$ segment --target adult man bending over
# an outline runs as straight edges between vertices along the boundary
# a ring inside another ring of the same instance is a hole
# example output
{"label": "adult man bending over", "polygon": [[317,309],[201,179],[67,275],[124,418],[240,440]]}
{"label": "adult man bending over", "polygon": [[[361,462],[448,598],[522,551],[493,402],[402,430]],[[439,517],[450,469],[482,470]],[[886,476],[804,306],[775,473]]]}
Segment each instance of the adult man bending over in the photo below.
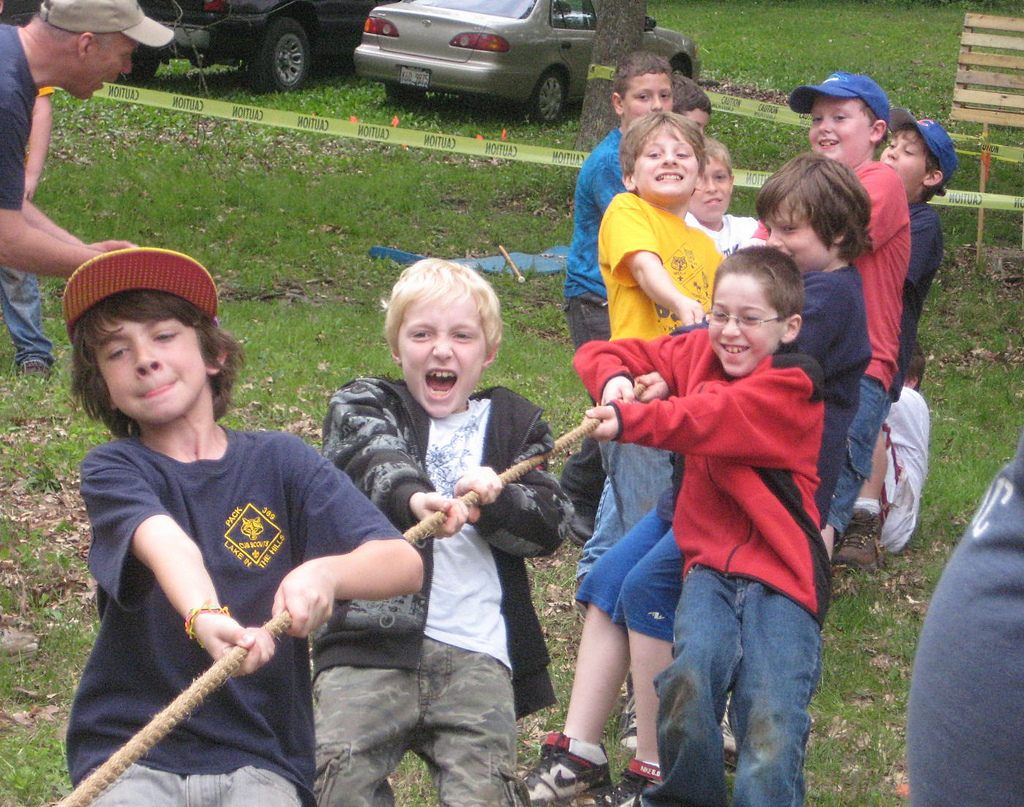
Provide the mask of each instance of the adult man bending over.
{"label": "adult man bending over", "polygon": [[103,241],[87,245],[54,223],[31,202],[24,199],[25,155],[37,89],[43,86],[59,86],[77,98],[87,99],[105,83],[131,71],[131,55],[140,44],[159,48],[171,42],[173,31],[146,17],[135,0],[44,0],[38,14],[23,29],[0,25],[0,263],[30,273],[69,276],[79,265],[105,251],[133,246],[125,241]]}

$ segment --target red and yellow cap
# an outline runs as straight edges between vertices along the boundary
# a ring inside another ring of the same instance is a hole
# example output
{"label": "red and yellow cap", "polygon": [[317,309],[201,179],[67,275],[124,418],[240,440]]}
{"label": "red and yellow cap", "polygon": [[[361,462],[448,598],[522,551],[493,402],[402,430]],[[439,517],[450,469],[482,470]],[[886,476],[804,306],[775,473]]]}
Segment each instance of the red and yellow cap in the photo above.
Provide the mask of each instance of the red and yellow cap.
{"label": "red and yellow cap", "polygon": [[74,325],[86,311],[100,301],[119,292],[134,290],[151,290],[167,292],[187,300],[213,319],[218,315],[218,296],[216,286],[211,275],[199,262],[181,253],[157,248],[130,248],[105,253],[89,260],[76,269],[68,281],[63,294],[62,309],[69,336],[73,338]]}

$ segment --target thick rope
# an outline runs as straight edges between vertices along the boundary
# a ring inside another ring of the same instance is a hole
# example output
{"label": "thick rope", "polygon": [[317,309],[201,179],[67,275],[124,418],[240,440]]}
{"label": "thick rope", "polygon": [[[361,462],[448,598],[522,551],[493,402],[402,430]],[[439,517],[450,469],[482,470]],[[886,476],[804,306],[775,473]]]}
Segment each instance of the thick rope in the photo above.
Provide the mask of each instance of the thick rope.
{"label": "thick rope", "polygon": [[[204,700],[224,683],[241,665],[248,651],[240,647],[235,647],[215,663],[103,764],[78,785],[71,794],[58,803],[57,807],[86,807],[116,781],[119,776],[190,715]],[[551,452],[530,457],[517,463],[498,476],[504,485],[513,482],[554,455],[565,450],[594,431],[601,421],[586,417],[581,424],[558,439]],[[428,537],[445,522],[447,515],[443,512],[437,512],[406,531],[403,537],[414,543]],[[291,615],[285,610],[262,626],[276,639],[291,625]],[[476,506],[479,501],[478,493],[472,491],[458,498],[469,507]]]}

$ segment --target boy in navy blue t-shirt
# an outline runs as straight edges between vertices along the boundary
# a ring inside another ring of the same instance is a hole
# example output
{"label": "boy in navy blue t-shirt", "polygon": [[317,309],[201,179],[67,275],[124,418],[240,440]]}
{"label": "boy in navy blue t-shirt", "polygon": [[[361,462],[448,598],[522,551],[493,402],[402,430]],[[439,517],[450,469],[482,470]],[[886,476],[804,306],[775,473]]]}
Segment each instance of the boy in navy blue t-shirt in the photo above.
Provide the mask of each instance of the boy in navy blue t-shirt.
{"label": "boy in navy blue t-shirt", "polygon": [[[311,685],[306,635],[329,618],[336,600],[383,597],[419,590],[423,569],[417,553],[344,475],[298,438],[284,434],[235,432],[220,426],[242,358],[239,344],[217,324],[217,292],[211,276],[192,258],[166,250],[134,248],[107,253],[80,266],[64,292],[64,315],[73,344],[73,393],[90,415],[103,420],[117,439],[91,450],[81,466],[82,492],[94,534],[88,564],[97,581],[100,629],[74,701],[67,735],[69,772],[76,785],[128,740],[215,660],[239,646],[249,651],[237,675],[209,697],[191,719],[175,729],[94,803],[180,805],[201,789],[206,804],[250,806],[256,793],[270,805],[311,805],[314,758]],[[261,624],[286,609],[293,619],[287,635],[277,646]]]}

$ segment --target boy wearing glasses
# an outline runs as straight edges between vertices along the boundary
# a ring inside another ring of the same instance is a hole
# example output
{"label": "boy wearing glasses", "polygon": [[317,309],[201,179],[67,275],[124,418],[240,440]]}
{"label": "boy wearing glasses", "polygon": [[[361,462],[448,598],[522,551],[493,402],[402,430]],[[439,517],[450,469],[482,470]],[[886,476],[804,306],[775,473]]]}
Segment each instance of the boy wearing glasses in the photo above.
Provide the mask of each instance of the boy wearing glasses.
{"label": "boy wearing glasses", "polygon": [[[655,681],[659,696],[658,743],[663,782],[642,794],[643,805],[726,804],[727,798],[719,723],[730,691],[738,753],[733,804],[803,803],[803,755],[811,723],[807,708],[819,678],[821,655],[820,628],[830,600],[830,571],[814,497],[824,412],[819,390],[821,371],[817,362],[792,348],[800,330],[804,298],[802,277],[792,260],[777,250],[758,247],[737,252],[720,263],[714,281],[709,327],[675,337],[586,344],[573,363],[591,394],[611,404],[592,408],[586,415],[602,421],[593,437],[657,447],[684,454],[686,465],[672,527],[684,560],[684,583],[674,622],[674,661]],[[667,385],[670,397],[641,404],[633,400],[633,378],[657,372]]]}

